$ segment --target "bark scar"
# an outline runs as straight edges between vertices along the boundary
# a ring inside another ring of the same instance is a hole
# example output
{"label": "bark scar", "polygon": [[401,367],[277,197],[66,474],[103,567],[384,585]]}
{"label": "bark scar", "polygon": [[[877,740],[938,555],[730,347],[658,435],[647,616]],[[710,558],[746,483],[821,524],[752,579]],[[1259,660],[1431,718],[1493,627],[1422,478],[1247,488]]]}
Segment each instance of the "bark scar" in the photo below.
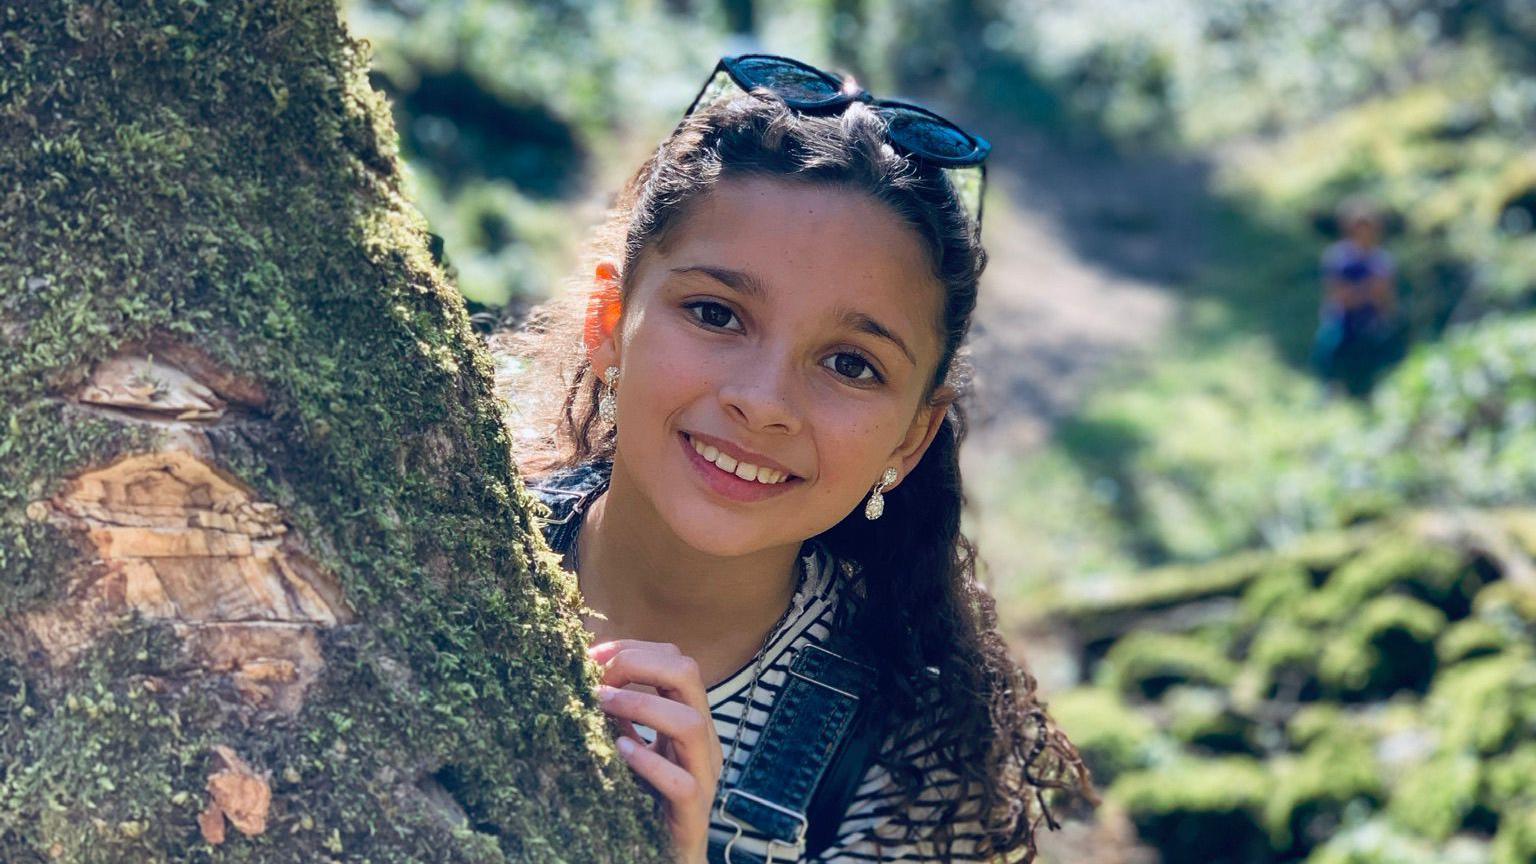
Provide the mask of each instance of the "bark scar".
{"label": "bark scar", "polygon": [[131,456],[71,479],[57,495],[27,507],[30,518],[50,521],[85,538],[95,554],[73,576],[64,602],[18,616],[0,628],[21,641],[23,650],[40,651],[56,668],[72,661],[115,620],[128,613],[171,623],[198,666],[208,672],[230,676],[236,691],[251,704],[290,714],[301,708],[303,692],[323,668],[317,631],[354,620],[336,579],[308,555],[275,504],[259,501],[251,490],[192,452],[177,450]]}

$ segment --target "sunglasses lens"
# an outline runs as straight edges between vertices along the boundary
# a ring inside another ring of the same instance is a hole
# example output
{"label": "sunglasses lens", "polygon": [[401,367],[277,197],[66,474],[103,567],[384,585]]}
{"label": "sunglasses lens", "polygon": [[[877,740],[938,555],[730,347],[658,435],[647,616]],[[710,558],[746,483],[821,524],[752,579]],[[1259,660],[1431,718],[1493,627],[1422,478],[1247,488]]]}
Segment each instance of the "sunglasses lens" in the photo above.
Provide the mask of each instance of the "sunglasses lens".
{"label": "sunglasses lens", "polygon": [[769,58],[744,58],[738,62],[738,70],[751,79],[754,84],[769,87],[788,101],[799,100],[809,102],[820,102],[838,94],[840,89],[838,84],[812,70]]}
{"label": "sunglasses lens", "polygon": [[973,155],[977,148],[975,142],[958,128],[922,113],[899,108],[887,109],[887,116],[890,137],[908,149],[919,154],[944,158],[962,158]]}

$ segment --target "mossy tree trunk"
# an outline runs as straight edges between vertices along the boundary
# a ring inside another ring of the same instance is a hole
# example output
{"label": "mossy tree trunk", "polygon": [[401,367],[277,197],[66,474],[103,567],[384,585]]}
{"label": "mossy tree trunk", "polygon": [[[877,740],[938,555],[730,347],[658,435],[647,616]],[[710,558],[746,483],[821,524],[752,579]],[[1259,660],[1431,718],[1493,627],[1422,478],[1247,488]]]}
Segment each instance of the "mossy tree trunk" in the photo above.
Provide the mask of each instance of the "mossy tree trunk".
{"label": "mossy tree trunk", "polygon": [[469,328],[461,300],[426,254],[424,224],[405,199],[387,105],[367,86],[364,47],[348,38],[333,0],[160,0],[149,2],[22,0],[0,6],[0,709],[0,861],[663,861],[667,854],[652,802],[613,753],[593,699],[574,586],[539,542],[491,391],[489,362]]}

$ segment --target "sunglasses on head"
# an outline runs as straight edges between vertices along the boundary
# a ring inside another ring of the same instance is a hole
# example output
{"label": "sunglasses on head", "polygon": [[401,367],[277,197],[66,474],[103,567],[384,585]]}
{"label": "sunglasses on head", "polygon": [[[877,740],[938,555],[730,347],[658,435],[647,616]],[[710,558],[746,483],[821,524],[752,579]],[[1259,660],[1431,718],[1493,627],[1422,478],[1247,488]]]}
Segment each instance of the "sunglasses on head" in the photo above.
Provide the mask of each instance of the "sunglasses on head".
{"label": "sunglasses on head", "polygon": [[985,162],[992,145],[930,110],[910,103],[874,97],[850,78],[846,80],[792,58],[766,54],[746,54],[721,58],[683,117],[690,116],[700,104],[713,104],[733,86],[746,93],[759,86],[769,89],[794,110],[808,114],[838,114],[854,101],[866,103],[887,122],[887,140],[892,146],[914,158],[941,168],[974,218],[979,232],[986,179]]}

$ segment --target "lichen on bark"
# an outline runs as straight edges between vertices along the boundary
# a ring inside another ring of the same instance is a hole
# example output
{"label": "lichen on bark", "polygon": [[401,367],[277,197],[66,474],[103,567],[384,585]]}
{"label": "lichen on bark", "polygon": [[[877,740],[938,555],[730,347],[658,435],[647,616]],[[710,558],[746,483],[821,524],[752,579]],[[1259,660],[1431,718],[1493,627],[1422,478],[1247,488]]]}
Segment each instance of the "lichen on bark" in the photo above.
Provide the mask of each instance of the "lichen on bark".
{"label": "lichen on bark", "polygon": [[0,437],[0,861],[662,861],[668,856],[654,806],[613,753],[593,697],[575,586],[540,542],[492,392],[490,362],[469,327],[461,299],[426,253],[424,224],[405,198],[387,106],[366,82],[366,47],[348,36],[333,0],[126,3],[23,0],[0,7]]}

